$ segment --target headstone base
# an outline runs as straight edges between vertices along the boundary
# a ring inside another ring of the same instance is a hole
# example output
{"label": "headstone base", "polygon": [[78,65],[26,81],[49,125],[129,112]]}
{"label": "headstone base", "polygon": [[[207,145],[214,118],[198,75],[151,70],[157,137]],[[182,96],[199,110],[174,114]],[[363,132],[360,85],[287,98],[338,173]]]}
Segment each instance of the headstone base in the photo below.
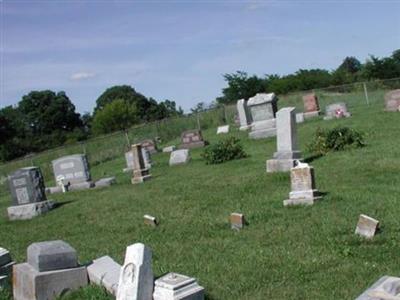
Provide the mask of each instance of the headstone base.
{"label": "headstone base", "polygon": [[134,184],[142,183],[146,181],[151,179],[151,175],[149,174],[149,170],[147,169],[141,169],[143,170],[134,171],[134,175],[131,180],[131,183]]}
{"label": "headstone base", "polygon": [[240,126],[239,130],[242,131],[246,131],[250,129],[252,127],[249,125],[245,125],[247,126]]}
{"label": "headstone base", "polygon": [[194,278],[191,278],[187,276],[174,273],[168,273],[168,274],[160,278],[155,281],[155,287],[153,295],[153,300],[204,300],[204,288],[199,285]]}
{"label": "headstone base", "polygon": [[14,265],[13,284],[13,289],[14,299],[19,300],[46,299],[51,300],[55,299],[66,291],[70,291],[78,289],[87,285],[88,283],[86,267],[82,267],[42,272],[37,271],[27,263]]}
{"label": "headstone base", "polygon": [[296,159],[272,159],[266,161],[266,169],[267,173],[282,172],[289,172],[295,165]]}
{"label": "headstone base", "polygon": [[276,136],[276,128],[271,128],[267,129],[262,129],[254,131],[251,131],[249,134],[249,138],[254,139],[261,139],[265,138],[272,137]]}
{"label": "headstone base", "polygon": [[106,177],[108,178],[103,178],[95,182],[95,188],[108,187],[115,183],[116,182],[116,178],[114,177]]}
{"label": "headstone base", "polygon": [[62,191],[62,190],[61,186],[55,186],[53,187],[47,187],[45,190],[46,193],[48,194],[61,193]]}
{"label": "headstone base", "polygon": [[303,113],[304,119],[308,119],[318,117],[320,115],[320,111],[314,111],[310,112],[305,112]]}
{"label": "headstone base", "polygon": [[90,282],[104,287],[110,293],[115,296],[117,292],[121,266],[117,263],[109,256],[104,256],[94,260],[92,264],[87,267],[87,270]]}
{"label": "headstone base", "polygon": [[336,117],[332,116],[326,116],[322,119],[325,120],[329,120],[336,119],[347,118],[351,117],[351,114],[349,113],[345,113],[341,116]]}
{"label": "headstone base", "polygon": [[54,206],[54,202],[51,200],[48,200],[44,201],[33,203],[22,205],[15,206],[11,206],[7,208],[8,216],[10,220],[24,220],[31,219],[47,212],[51,210]]}
{"label": "headstone base", "polygon": [[387,276],[383,276],[376,282],[359,296],[354,300],[366,300],[389,299],[396,299],[398,295],[397,295],[400,288],[400,278],[398,277]]}
{"label": "headstone base", "polygon": [[95,183],[91,181],[86,181],[88,182],[84,182],[72,184],[68,187],[68,191],[72,191],[81,190],[89,189],[95,187]]}
{"label": "headstone base", "polygon": [[197,142],[193,142],[186,144],[181,144],[179,147],[179,149],[187,149],[198,148],[205,147],[205,142],[203,141],[199,141]]}
{"label": "headstone base", "polygon": [[318,190],[309,190],[305,191],[301,191],[291,192],[289,194],[289,198],[291,199],[285,200],[283,202],[284,206],[295,205],[313,205],[314,203],[322,198]]}

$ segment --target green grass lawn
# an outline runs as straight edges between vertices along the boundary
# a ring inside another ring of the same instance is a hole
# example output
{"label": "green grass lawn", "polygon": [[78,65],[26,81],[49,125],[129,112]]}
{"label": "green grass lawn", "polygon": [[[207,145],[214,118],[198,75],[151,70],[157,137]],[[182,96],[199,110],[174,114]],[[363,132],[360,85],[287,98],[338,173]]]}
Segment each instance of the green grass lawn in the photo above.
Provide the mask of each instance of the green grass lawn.
{"label": "green grass lawn", "polygon": [[[202,149],[192,150],[192,160],[188,165],[168,167],[169,155],[161,153],[153,156],[152,180],[143,184],[131,185],[129,175],[121,173],[125,163],[124,157],[94,166],[92,172],[94,179],[111,175],[117,176],[117,184],[109,188],[52,195],[48,197],[65,205],[33,220],[9,222],[6,217],[6,209],[10,202],[9,196],[0,198],[0,246],[9,249],[17,262],[26,261],[26,249],[30,243],[46,240],[63,239],[77,249],[80,261],[84,263],[103,255],[109,255],[122,264],[126,246],[140,241],[153,249],[153,269],[156,277],[171,271],[195,277],[206,290],[207,299],[353,299],[384,274],[399,276],[400,228],[399,216],[400,208],[398,196],[400,191],[400,114],[383,112],[382,105],[352,107],[352,118],[332,121],[310,120],[298,126],[300,146],[305,157],[311,155],[305,150],[317,127],[330,128],[340,124],[350,126],[365,133],[366,148],[330,154],[310,162],[315,169],[317,189],[327,193],[321,202],[309,207],[284,207],[282,201],[288,198],[290,187],[289,174],[266,174],[265,161],[271,158],[276,146],[275,139],[249,140],[246,134],[235,130],[230,134],[239,137],[249,157],[217,165],[205,165],[200,156]],[[369,242],[353,234],[360,212],[381,220],[382,232]],[[68,299],[113,299],[98,287],[89,287],[64,297]],[[230,229],[228,218],[231,212],[244,213],[250,225],[238,233]],[[161,222],[157,229],[143,225],[143,214],[155,215]],[[212,143],[220,139],[215,134],[216,129],[204,131],[204,136]]]}

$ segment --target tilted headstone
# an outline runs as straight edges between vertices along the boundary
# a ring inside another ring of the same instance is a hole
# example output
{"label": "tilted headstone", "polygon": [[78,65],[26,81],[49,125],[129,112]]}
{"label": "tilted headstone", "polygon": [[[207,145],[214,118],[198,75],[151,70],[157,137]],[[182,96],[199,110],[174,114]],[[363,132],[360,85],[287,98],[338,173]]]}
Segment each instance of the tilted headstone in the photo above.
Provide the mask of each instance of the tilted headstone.
{"label": "tilted headstone", "polygon": [[72,291],[88,285],[88,276],[85,266],[78,266],[76,251],[69,245],[62,241],[51,241],[32,244],[27,251],[28,262],[15,265],[13,271],[13,291],[14,299],[19,300],[39,300],[43,299],[50,300],[54,300],[62,295],[66,291]]}
{"label": "tilted headstone", "polygon": [[181,164],[185,164],[189,162],[191,158],[190,155],[189,149],[179,149],[181,150],[176,150],[172,152],[171,152],[170,156],[169,165],[171,166]]}
{"label": "tilted headstone", "polygon": [[172,152],[176,150],[176,146],[175,145],[172,145],[170,146],[165,147],[161,150],[163,151],[161,152],[168,153]]}
{"label": "tilted headstone", "polygon": [[224,134],[229,133],[229,130],[230,126],[228,125],[224,125],[226,126],[219,126],[217,129],[217,134]]}
{"label": "tilted headstone", "polygon": [[376,282],[359,296],[354,300],[396,300],[400,299],[400,278],[391,276],[383,276]]}
{"label": "tilted headstone", "polygon": [[280,109],[276,115],[277,131],[277,152],[274,152],[273,159],[267,160],[266,164],[267,172],[286,172],[291,170],[291,168],[295,166],[295,161],[301,159],[301,153],[299,150],[297,141],[296,118],[296,111],[295,107],[287,107]]}
{"label": "tilted headstone", "polygon": [[204,300],[204,288],[197,283],[196,279],[183,275],[175,273],[169,273],[155,280],[155,285],[153,297],[154,300],[176,300],[180,299],[189,300]]}
{"label": "tilted headstone", "polygon": [[12,202],[13,205],[21,205],[38,202],[44,201],[46,200],[44,180],[41,172],[40,168],[36,167],[26,167],[18,170],[8,176],[9,187],[11,192]]}
{"label": "tilted headstone", "polygon": [[65,156],[52,161],[52,165],[55,178],[56,182],[62,178],[65,183],[70,183],[71,185],[76,184],[85,183],[91,180],[91,177],[87,160],[86,155],[82,154],[74,154],[76,155]]}
{"label": "tilted headstone", "polygon": [[312,205],[316,201],[321,198],[320,194],[315,186],[314,168],[305,163],[301,163],[299,161],[297,166],[291,169],[291,191],[289,194],[289,200],[283,200],[284,206],[293,205]]}
{"label": "tilted headstone", "polygon": [[319,106],[318,97],[313,93],[309,94],[307,94],[303,96],[304,110],[304,118],[311,118],[319,115],[320,110]]}
{"label": "tilted headstone", "polygon": [[243,229],[245,225],[245,219],[243,214],[239,213],[233,213],[230,215],[230,219],[231,229],[238,230]]}
{"label": "tilted headstone", "polygon": [[396,89],[398,90],[393,90],[386,93],[384,97],[385,101],[385,110],[388,111],[399,111],[400,109],[400,89]]}
{"label": "tilted headstone", "polygon": [[351,115],[348,111],[346,103],[342,102],[341,103],[337,103],[331,104],[326,106],[326,111],[325,115],[324,120],[336,119],[341,118],[350,117]]}
{"label": "tilted headstone", "polygon": [[140,143],[142,147],[143,148],[149,152],[150,154],[154,154],[158,152],[157,145],[155,141],[156,140],[151,139],[147,139],[140,142]]}
{"label": "tilted headstone", "polygon": [[247,107],[247,103],[245,99],[241,99],[237,101],[237,108],[240,124],[240,128],[238,128],[242,131],[247,130],[250,128],[251,118]]}
{"label": "tilted headstone", "polygon": [[189,130],[182,133],[181,138],[182,143],[180,146],[181,149],[189,149],[193,148],[204,147],[205,146],[205,142],[203,138],[202,134],[200,130]]}
{"label": "tilted headstone", "polygon": [[379,227],[379,221],[366,215],[362,214],[359,217],[359,218],[355,232],[355,234],[357,234],[367,238],[373,238],[377,231]]}
{"label": "tilted headstone", "polygon": [[277,110],[277,103],[278,99],[274,93],[267,94],[259,93],[254,96],[247,101],[247,105],[251,113],[251,117],[252,121],[251,126],[251,132],[249,133],[249,137],[254,139],[271,137],[276,135],[276,126],[275,117]]}
{"label": "tilted headstone", "polygon": [[117,294],[119,278],[121,270],[121,266],[110,257],[108,256],[104,256],[94,260],[87,268],[87,270],[90,282],[104,287],[110,293],[115,296]]}
{"label": "tilted headstone", "polygon": [[133,162],[133,176],[131,180],[132,184],[142,183],[143,182],[147,180],[151,179],[151,176],[147,167],[146,169],[145,161],[143,155],[142,148],[141,144],[134,144],[133,146],[132,144]]}
{"label": "tilted headstone", "polygon": [[[127,168],[123,169],[124,173],[129,172],[133,170],[134,162],[134,155],[131,149],[130,151],[129,151],[125,153],[125,157]],[[145,167],[149,169],[150,169],[152,165],[150,152],[144,148],[142,146],[142,155],[144,159]]]}
{"label": "tilted headstone", "polygon": [[116,300],[152,300],[153,289],[153,285],[152,258],[152,254],[150,248],[141,243],[137,243],[127,247],[126,251],[124,264],[121,269]]}

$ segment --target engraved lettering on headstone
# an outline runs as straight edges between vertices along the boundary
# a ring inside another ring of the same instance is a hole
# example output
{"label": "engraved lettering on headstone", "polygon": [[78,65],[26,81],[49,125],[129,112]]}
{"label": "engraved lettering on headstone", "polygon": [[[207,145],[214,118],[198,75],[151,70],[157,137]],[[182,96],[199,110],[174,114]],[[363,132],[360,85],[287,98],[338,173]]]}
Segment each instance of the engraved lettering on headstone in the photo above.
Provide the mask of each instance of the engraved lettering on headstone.
{"label": "engraved lettering on headstone", "polygon": [[16,187],[26,185],[27,183],[25,178],[21,178],[13,180],[13,185]]}
{"label": "engraved lettering on headstone", "polygon": [[60,164],[60,169],[63,170],[71,168],[75,167],[74,166],[74,162],[66,162],[68,163],[64,163]]}

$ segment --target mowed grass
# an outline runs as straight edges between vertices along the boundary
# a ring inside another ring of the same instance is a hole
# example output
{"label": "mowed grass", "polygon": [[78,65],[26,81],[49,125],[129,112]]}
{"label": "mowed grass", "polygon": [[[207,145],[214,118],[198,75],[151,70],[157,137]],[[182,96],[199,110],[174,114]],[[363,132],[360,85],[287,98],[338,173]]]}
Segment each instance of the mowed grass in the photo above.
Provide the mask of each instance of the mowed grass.
{"label": "mowed grass", "polygon": [[[207,299],[353,299],[384,274],[399,276],[400,228],[399,216],[400,168],[400,135],[399,130],[400,114],[384,112],[382,105],[353,107],[352,118],[332,121],[310,120],[298,126],[300,147],[305,157],[309,157],[306,148],[318,127],[329,128],[339,125],[350,126],[365,133],[367,146],[362,149],[333,153],[310,162],[315,169],[317,188],[326,194],[322,201],[310,207],[283,207],[282,201],[288,198],[290,187],[289,174],[266,174],[265,161],[271,158],[276,146],[275,139],[249,140],[246,134],[234,129],[230,135],[240,136],[248,158],[217,165],[206,165],[200,156],[202,149],[191,150],[192,160],[188,165],[168,167],[169,155],[161,153],[153,156],[152,180],[143,184],[131,185],[129,175],[123,173],[124,157],[91,168],[94,179],[116,174],[117,184],[109,188],[49,196],[63,205],[47,214],[28,221],[9,222],[6,217],[6,209],[10,202],[9,196],[0,198],[0,246],[9,249],[17,262],[26,261],[26,249],[31,242],[60,239],[67,241],[78,251],[80,262],[84,263],[103,255],[109,255],[122,264],[126,246],[140,241],[153,249],[153,270],[156,277],[171,271],[195,277],[206,290]],[[382,232],[369,242],[353,234],[360,212],[381,220]],[[89,287],[64,297],[68,299],[113,299],[98,287]],[[228,218],[231,212],[244,212],[249,224],[244,230],[237,232],[230,229]],[[143,225],[143,214],[151,214],[161,220],[157,229]],[[216,128],[203,133],[212,144],[223,136],[215,136]]]}

